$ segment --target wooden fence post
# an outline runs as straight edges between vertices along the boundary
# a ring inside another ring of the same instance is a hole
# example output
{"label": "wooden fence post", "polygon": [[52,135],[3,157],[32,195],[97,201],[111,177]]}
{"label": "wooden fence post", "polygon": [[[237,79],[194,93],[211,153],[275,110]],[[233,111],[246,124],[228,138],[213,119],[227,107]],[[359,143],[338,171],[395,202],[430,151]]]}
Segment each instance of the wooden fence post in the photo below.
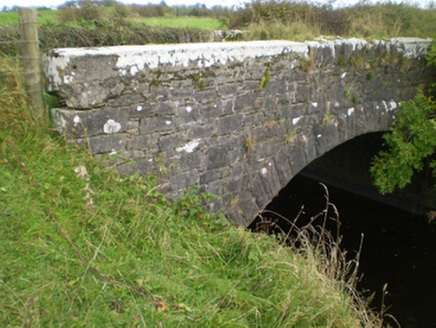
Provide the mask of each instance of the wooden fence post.
{"label": "wooden fence post", "polygon": [[39,52],[39,44],[37,20],[37,12],[36,8],[18,8],[21,37],[21,51],[26,88],[31,101],[31,105],[37,116],[41,117],[45,114],[43,100],[42,71],[41,60]]}

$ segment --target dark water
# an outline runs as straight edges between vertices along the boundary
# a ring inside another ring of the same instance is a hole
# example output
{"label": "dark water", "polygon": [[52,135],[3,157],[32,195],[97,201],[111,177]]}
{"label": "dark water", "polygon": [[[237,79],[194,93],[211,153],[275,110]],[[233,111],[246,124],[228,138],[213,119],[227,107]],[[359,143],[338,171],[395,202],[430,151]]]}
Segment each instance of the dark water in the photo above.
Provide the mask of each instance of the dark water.
{"label": "dark water", "polygon": [[[389,308],[387,312],[395,317],[402,327],[436,327],[436,236],[435,229],[426,223],[424,218],[412,214],[345,191],[328,185],[331,202],[335,204],[339,212],[341,224],[341,232],[343,236],[342,247],[352,255],[359,249],[361,235],[364,233],[359,272],[363,277],[358,285],[359,291],[369,291],[364,295],[376,294],[370,306],[380,312],[383,286],[387,283],[387,291],[384,301],[384,305]],[[298,174],[281,193],[273,201],[267,208],[283,215],[288,218],[295,218],[301,205],[305,205],[306,218],[315,215],[325,207],[325,195],[323,187],[317,182]],[[384,322],[394,327],[398,326],[387,317]]]}

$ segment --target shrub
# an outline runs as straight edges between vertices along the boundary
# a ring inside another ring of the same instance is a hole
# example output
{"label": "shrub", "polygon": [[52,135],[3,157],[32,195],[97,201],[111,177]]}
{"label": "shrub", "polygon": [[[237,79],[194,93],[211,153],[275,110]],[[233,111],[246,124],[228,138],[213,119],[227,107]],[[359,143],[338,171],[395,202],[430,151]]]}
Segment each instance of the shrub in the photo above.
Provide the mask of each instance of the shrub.
{"label": "shrub", "polygon": [[61,21],[64,22],[75,21],[80,20],[89,21],[101,19],[103,16],[104,12],[100,6],[101,6],[98,2],[86,0],[75,2],[68,2],[64,4],[64,5],[60,7],[59,16]]}

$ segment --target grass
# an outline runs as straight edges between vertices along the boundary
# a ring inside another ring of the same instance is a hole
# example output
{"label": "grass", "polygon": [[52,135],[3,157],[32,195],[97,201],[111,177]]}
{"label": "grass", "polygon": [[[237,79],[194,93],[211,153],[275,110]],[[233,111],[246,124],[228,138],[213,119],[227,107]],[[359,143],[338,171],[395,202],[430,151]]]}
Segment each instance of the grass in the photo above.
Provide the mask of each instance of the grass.
{"label": "grass", "polygon": [[122,177],[108,164],[97,163],[86,149],[66,147],[63,139],[53,134],[47,121],[35,120],[29,109],[19,70],[14,62],[3,58],[0,67],[1,80],[0,117],[2,127],[0,135],[0,255],[2,262],[0,269],[0,326],[26,326],[39,327],[69,325],[95,327],[135,326],[244,327],[361,327],[368,312],[357,305],[347,291],[344,277],[325,274],[330,271],[342,272],[326,262],[316,249],[283,247],[276,237],[250,233],[229,223],[224,217],[203,212],[199,204],[209,198],[194,189],[174,204],[159,193],[154,177],[134,175]]}
{"label": "grass", "polygon": [[[162,17],[142,18],[136,17],[125,18],[127,19],[125,20],[133,23],[142,23],[149,26],[162,26],[180,28],[199,28],[210,31],[218,29],[228,29],[222,22],[217,19],[204,17]],[[40,10],[38,13],[38,23],[52,23],[60,21],[59,11],[51,10]],[[0,12],[0,24],[11,23],[19,23],[18,11],[14,12]]]}
{"label": "grass", "polygon": [[262,21],[255,24],[250,24],[247,28],[247,33],[242,34],[242,38],[244,41],[259,40],[285,40],[300,41],[311,40],[320,35],[321,33],[321,29],[314,25],[310,25],[297,21],[289,24],[285,24],[278,20],[273,20],[269,22]]}
{"label": "grass", "polygon": [[[369,40],[399,37],[434,37],[436,33],[436,25],[432,23],[436,20],[436,9],[421,9],[416,6],[407,4],[396,4],[389,2],[383,4],[367,5],[358,4],[349,8],[333,10],[323,7],[318,7],[303,1],[299,4],[289,1],[276,2],[272,1],[260,2],[252,1],[261,7],[251,15],[255,18],[246,26],[247,32],[243,36],[244,40],[268,40],[273,39],[298,41],[313,40],[321,35],[329,36],[356,37]],[[283,14],[286,7],[291,11],[295,9],[293,13]],[[297,13],[299,8],[301,12]]]}
{"label": "grass", "polygon": [[[44,23],[56,21],[58,18],[58,11],[52,10],[39,10],[38,13],[38,23]],[[19,21],[18,15],[18,11],[13,11],[15,12],[0,12],[0,24],[9,23],[18,23]]]}
{"label": "grass", "polygon": [[228,29],[219,20],[211,18],[187,17],[175,17],[161,18],[155,17],[153,18],[136,18],[131,20],[134,22],[140,22],[152,27],[157,26],[163,26],[179,28],[200,28],[206,30],[211,31],[219,29]]}

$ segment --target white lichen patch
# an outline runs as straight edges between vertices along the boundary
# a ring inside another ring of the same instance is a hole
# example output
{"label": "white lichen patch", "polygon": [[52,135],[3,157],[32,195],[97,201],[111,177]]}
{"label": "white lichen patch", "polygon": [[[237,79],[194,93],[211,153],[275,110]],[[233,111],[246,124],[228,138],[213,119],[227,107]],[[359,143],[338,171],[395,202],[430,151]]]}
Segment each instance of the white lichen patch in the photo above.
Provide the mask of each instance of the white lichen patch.
{"label": "white lichen patch", "polygon": [[132,75],[136,75],[138,72],[139,71],[137,67],[136,66],[132,66],[131,68],[130,66],[130,74]]}
{"label": "white lichen patch", "polygon": [[75,124],[79,124],[81,121],[80,117],[77,115],[76,115],[73,120],[73,121]]}
{"label": "white lichen patch", "polygon": [[42,59],[43,63],[44,73],[48,78],[50,82],[49,91],[53,91],[53,86],[62,84],[62,81],[60,71],[64,71],[68,66],[70,62],[71,58],[70,56],[57,56],[43,55]]}
{"label": "white lichen patch", "polygon": [[74,77],[71,75],[68,75],[64,76],[63,80],[64,84],[68,84],[74,81]]}
{"label": "white lichen patch", "polygon": [[308,47],[302,43],[287,41],[253,41],[249,42],[227,43],[215,43],[163,45],[119,47],[111,47],[114,52],[118,55],[117,68],[124,68],[134,66],[141,70],[147,67],[153,69],[157,69],[160,65],[169,64],[175,66],[182,66],[187,67],[190,62],[196,62],[198,67],[209,67],[215,64],[225,64],[229,61],[233,62],[236,61],[241,62],[248,58],[252,58],[278,55],[285,52],[308,53]]}
{"label": "white lichen patch", "polygon": [[351,109],[350,107],[347,111],[347,115],[350,116],[352,115],[355,109],[353,106]]}
{"label": "white lichen patch", "polygon": [[67,122],[62,114],[62,110],[56,109],[52,109],[51,111],[53,119],[53,123],[57,131],[62,134],[65,129],[67,125]]}
{"label": "white lichen patch", "polygon": [[121,124],[117,122],[112,119],[110,119],[104,124],[103,129],[104,133],[109,134],[113,134],[119,132],[121,129]]}
{"label": "white lichen patch", "polygon": [[215,64],[225,64],[228,62],[241,62],[248,58],[267,57],[276,56],[285,53],[297,53],[306,57],[309,51],[308,45],[300,42],[284,41],[250,41],[248,42],[216,43],[196,43],[140,46],[122,46],[91,48],[69,48],[57,49],[45,57],[46,76],[51,77],[51,81],[56,85],[61,84],[62,80],[59,72],[65,70],[70,62],[71,58],[90,56],[106,56],[117,57],[116,66],[119,70],[119,74],[125,76],[129,71],[132,76],[145,68],[155,69],[162,65],[182,66],[187,67],[191,62],[195,62],[198,67],[209,67]]}
{"label": "white lichen patch", "polygon": [[400,37],[398,38],[393,38],[386,41],[389,46],[392,46],[400,51],[406,57],[411,58],[415,58],[427,54],[429,47],[429,45],[433,39],[429,38],[425,39],[421,38],[411,37]]}
{"label": "white lichen patch", "polygon": [[[335,47],[343,45],[349,46],[351,51],[361,50],[365,48],[390,46],[403,53],[405,57],[419,57],[427,53],[431,39],[409,38],[398,38],[385,41],[375,41],[371,44],[361,39],[354,38],[346,39],[338,38],[337,40],[320,43],[311,41],[306,42],[278,41],[257,41],[241,42],[172,44],[160,45],[99,47],[101,48],[69,48],[55,49],[42,57],[45,74],[50,81],[49,90],[57,90],[62,83],[70,84],[73,80],[74,70],[71,63],[82,57],[102,57],[102,61],[106,62],[116,70],[120,76],[136,75],[145,69],[156,69],[163,65],[180,66],[187,67],[193,64],[199,67],[210,67],[216,64],[224,65],[229,62],[243,62],[247,59],[254,59],[264,57],[272,57],[289,53],[295,53],[304,58],[308,57],[309,49],[329,49],[333,58],[336,58]],[[295,67],[294,63],[299,62],[294,60],[291,64],[291,68]],[[104,60],[105,55],[110,60]],[[346,77],[344,72],[342,78]]]}
{"label": "white lichen patch", "polygon": [[302,116],[292,119],[292,124],[294,125],[299,124],[297,123],[301,120]]}
{"label": "white lichen patch", "polygon": [[192,153],[196,147],[197,148],[199,146],[200,142],[201,139],[195,139],[186,144],[182,147],[175,148],[177,152],[181,152],[184,151],[188,153]]}

